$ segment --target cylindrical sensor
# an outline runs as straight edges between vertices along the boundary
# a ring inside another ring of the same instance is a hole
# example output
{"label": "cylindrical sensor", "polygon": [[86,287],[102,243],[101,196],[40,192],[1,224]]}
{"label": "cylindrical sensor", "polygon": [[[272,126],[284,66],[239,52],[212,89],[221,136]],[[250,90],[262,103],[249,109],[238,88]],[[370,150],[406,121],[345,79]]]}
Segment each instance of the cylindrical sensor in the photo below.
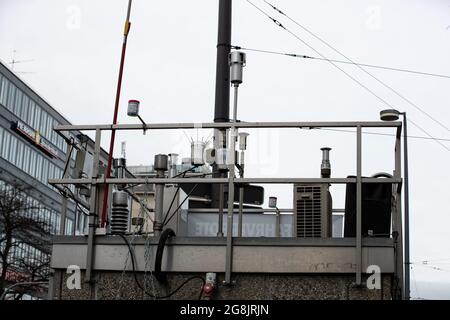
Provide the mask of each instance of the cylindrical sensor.
{"label": "cylindrical sensor", "polygon": [[205,164],[204,155],[206,144],[205,142],[198,141],[196,142],[192,142],[191,145],[191,164],[194,165],[203,165]]}
{"label": "cylindrical sensor", "polygon": [[246,64],[246,54],[243,52],[238,51],[234,51],[229,54],[230,77],[230,82],[233,84],[237,85],[241,83],[242,83],[243,75],[243,68]]}
{"label": "cylindrical sensor", "polygon": [[169,177],[173,177],[177,175],[177,167],[179,155],[176,153],[170,153],[169,156]]}
{"label": "cylindrical sensor", "polygon": [[239,135],[239,149],[242,151],[246,150],[247,142],[247,138],[249,135],[248,133],[244,132],[240,132]]}
{"label": "cylindrical sensor", "polygon": [[164,154],[156,154],[154,158],[154,170],[157,171],[166,171],[168,167],[168,156]]}
{"label": "cylindrical sensor", "polygon": [[327,147],[323,147],[322,149],[321,147],[322,154],[321,173],[321,177],[324,178],[330,178],[331,174],[331,167],[329,155],[331,148]]}
{"label": "cylindrical sensor", "polygon": [[271,196],[270,198],[269,196],[269,208],[277,208],[277,197],[275,197]]}
{"label": "cylindrical sensor", "polygon": [[128,103],[128,107],[127,112],[128,116],[135,117],[137,117],[139,114],[139,106],[140,102],[137,100],[129,100]]}

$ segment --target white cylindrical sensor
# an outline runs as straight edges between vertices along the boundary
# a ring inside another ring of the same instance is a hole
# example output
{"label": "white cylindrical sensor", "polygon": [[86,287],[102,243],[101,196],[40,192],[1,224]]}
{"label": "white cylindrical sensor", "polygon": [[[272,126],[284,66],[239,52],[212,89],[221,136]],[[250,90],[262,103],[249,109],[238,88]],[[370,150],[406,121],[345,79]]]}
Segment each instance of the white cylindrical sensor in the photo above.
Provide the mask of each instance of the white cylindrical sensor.
{"label": "white cylindrical sensor", "polygon": [[196,142],[192,142],[191,145],[191,164],[194,165],[201,165],[205,164],[204,155],[206,144],[207,143],[198,141]]}
{"label": "white cylindrical sensor", "polygon": [[246,150],[247,142],[247,138],[249,135],[248,133],[244,132],[240,132],[239,135],[239,149],[242,151]]}
{"label": "white cylindrical sensor", "polygon": [[245,66],[246,62],[246,54],[243,52],[238,51],[234,51],[229,54],[230,77],[230,79],[231,83],[236,85],[242,83],[243,75],[243,67]]}
{"label": "white cylindrical sensor", "polygon": [[274,196],[270,197],[269,198],[269,208],[277,208],[277,197],[272,197]]}
{"label": "white cylindrical sensor", "polygon": [[128,104],[127,115],[133,117],[137,117],[139,114],[139,106],[140,102],[137,100],[129,100]]}

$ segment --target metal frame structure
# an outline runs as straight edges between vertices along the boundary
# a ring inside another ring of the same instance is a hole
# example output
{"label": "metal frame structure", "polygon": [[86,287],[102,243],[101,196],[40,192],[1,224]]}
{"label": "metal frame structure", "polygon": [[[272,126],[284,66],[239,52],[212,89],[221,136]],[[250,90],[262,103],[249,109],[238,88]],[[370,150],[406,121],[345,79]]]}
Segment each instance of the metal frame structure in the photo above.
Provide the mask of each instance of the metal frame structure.
{"label": "metal frame structure", "polygon": [[[355,284],[360,287],[362,283],[363,250],[363,241],[361,232],[362,210],[362,183],[391,183],[396,186],[396,201],[392,216],[393,236],[395,244],[395,262],[396,268],[395,273],[403,289],[403,256],[402,233],[401,198],[402,179],[401,174],[401,146],[400,142],[402,126],[402,122],[390,122],[374,121],[370,122],[253,122],[187,123],[165,123],[102,125],[60,125],[54,129],[59,132],[76,130],[81,131],[96,131],[93,171],[93,177],[89,179],[53,179],[48,182],[55,185],[62,184],[91,184],[91,198],[87,255],[86,266],[86,279],[90,281],[93,268],[95,227],[98,225],[96,207],[96,189],[98,185],[131,184],[168,184],[187,183],[230,184],[230,194],[234,193],[235,184],[249,183],[272,184],[299,184],[303,183],[314,184],[339,184],[356,183],[356,196],[357,202],[355,251],[356,271],[356,277]],[[98,176],[98,172],[101,132],[115,130],[144,130],[150,130],[209,129],[225,129],[236,130],[240,128],[306,128],[310,129],[317,128],[356,128],[356,178],[237,178],[233,177],[222,178],[107,178]],[[393,178],[362,178],[362,129],[367,127],[378,128],[396,128],[395,141],[395,169]],[[228,232],[226,241],[227,247],[225,266],[225,279],[230,281],[233,263],[231,261],[232,256],[231,251],[233,247],[232,232]],[[233,213],[233,207],[229,208],[229,215]]]}

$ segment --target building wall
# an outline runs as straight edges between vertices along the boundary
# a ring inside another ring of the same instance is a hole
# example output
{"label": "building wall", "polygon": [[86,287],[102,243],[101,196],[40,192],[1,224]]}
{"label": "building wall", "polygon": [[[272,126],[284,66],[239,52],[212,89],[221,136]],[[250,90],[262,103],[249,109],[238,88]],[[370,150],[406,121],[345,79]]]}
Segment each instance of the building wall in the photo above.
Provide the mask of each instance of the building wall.
{"label": "building wall", "polygon": [[[66,155],[68,146],[64,139],[53,130],[54,126],[61,124],[70,124],[67,120],[4,65],[0,63],[0,188],[6,189],[18,184],[26,190],[26,199],[37,209],[32,212],[25,213],[31,217],[44,220],[52,226],[51,231],[54,235],[59,233],[61,220],[62,196],[55,187],[48,184],[48,179],[61,178],[65,167]],[[82,214],[73,201],[70,200],[68,204],[65,233],[70,234],[84,231],[84,227],[87,223],[87,218]],[[16,248],[11,259],[27,257],[32,258],[44,254],[29,245]],[[76,154],[76,149],[71,155],[71,165],[73,164]],[[71,186],[70,191],[75,192],[75,187]],[[101,159],[106,159],[104,151]],[[75,139],[76,132],[70,135]],[[92,140],[89,146],[92,150]]]}
{"label": "building wall", "polygon": [[[246,300],[326,300],[388,300],[392,299],[391,290],[391,275],[383,275],[381,289],[370,290],[365,287],[358,288],[351,285],[355,280],[355,274],[327,275],[297,274],[233,274],[234,285],[230,286],[224,286],[220,284],[224,278],[223,274],[218,274],[217,283],[219,283],[214,299],[225,300],[241,299]],[[95,284],[92,288],[81,280],[81,290],[74,289],[69,290],[66,284],[69,275],[63,273],[62,282],[55,285],[58,289],[53,292],[53,299],[69,300],[73,299],[82,300],[89,300],[93,299],[104,300],[125,299],[140,300],[152,298],[144,294],[142,290],[138,287],[131,273],[113,272],[100,272],[95,275]],[[167,284],[160,284],[154,279],[153,284],[157,295],[167,295],[193,274],[169,274]],[[169,299],[194,300],[198,299],[202,283],[197,279],[190,282]],[[153,294],[151,277],[148,273],[146,287],[149,292]],[[143,273],[138,273],[138,279],[142,285],[144,278]]]}

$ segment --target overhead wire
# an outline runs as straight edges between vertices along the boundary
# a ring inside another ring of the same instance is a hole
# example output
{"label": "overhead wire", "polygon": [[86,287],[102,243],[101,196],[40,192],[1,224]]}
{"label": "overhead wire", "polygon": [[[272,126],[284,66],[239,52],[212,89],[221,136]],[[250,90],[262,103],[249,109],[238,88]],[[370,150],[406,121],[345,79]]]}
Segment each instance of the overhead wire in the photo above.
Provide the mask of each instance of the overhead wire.
{"label": "overhead wire", "polygon": [[[421,136],[407,135],[408,139],[415,139],[434,140],[445,141],[450,142],[450,139],[442,138],[433,138]],[[313,129],[318,129],[326,131],[340,132],[351,133],[356,133],[356,131],[354,130],[337,129],[325,128],[315,128]],[[362,134],[372,135],[387,136],[397,136],[394,134],[385,133],[377,132],[371,132],[363,131]]]}
{"label": "overhead wire", "polygon": [[445,269],[438,267],[430,265],[424,264],[414,264],[414,265],[423,267],[438,271],[446,272],[450,272],[450,270],[449,269]]}
{"label": "overhead wire", "polygon": [[[280,14],[284,16],[289,20],[301,28],[309,34],[343,57],[360,69],[362,71],[371,77],[379,83],[391,91],[396,95],[405,101],[440,126],[449,132],[450,130],[448,127],[417,105],[393,88],[378,78],[348,57],[329,43],[318,36],[310,30],[288,15],[272,4],[266,0],[262,0],[267,4],[274,10]],[[327,58],[322,56],[325,60],[329,60]],[[245,0],[249,2],[249,0]]]}
{"label": "overhead wire", "polygon": [[[290,34],[299,41],[322,57],[326,61],[327,61],[364,89],[379,100],[392,109],[396,109],[395,107],[360,81],[351,75],[334,62],[329,59],[301,38],[295,33],[287,28],[279,21],[271,16],[259,7],[249,0],[245,0],[252,6],[268,18],[279,27],[285,31]],[[435,139],[431,134],[421,127],[416,123],[409,119],[409,122],[419,129],[429,137],[448,151],[450,150],[447,146],[440,141]],[[362,67],[358,66],[362,70],[381,83],[383,82],[371,74]],[[295,21],[289,17],[282,13],[284,15],[290,20]],[[434,119],[432,116],[425,113],[432,119]],[[344,57],[353,63],[350,59],[345,56]],[[388,85],[383,83],[386,87]],[[280,9],[274,9],[278,11]]]}
{"label": "overhead wire", "polygon": [[323,61],[331,61],[337,63],[345,64],[356,65],[364,67],[374,68],[393,71],[409,73],[420,75],[430,76],[435,77],[446,78],[450,79],[450,75],[439,74],[407,69],[390,67],[386,66],[371,64],[362,63],[356,62],[351,62],[342,60],[330,59],[324,59],[324,58],[295,53],[290,53],[277,51],[267,50],[263,49],[251,48],[235,45],[231,45],[231,49],[263,53],[268,54],[279,55],[296,58],[316,60]]}

